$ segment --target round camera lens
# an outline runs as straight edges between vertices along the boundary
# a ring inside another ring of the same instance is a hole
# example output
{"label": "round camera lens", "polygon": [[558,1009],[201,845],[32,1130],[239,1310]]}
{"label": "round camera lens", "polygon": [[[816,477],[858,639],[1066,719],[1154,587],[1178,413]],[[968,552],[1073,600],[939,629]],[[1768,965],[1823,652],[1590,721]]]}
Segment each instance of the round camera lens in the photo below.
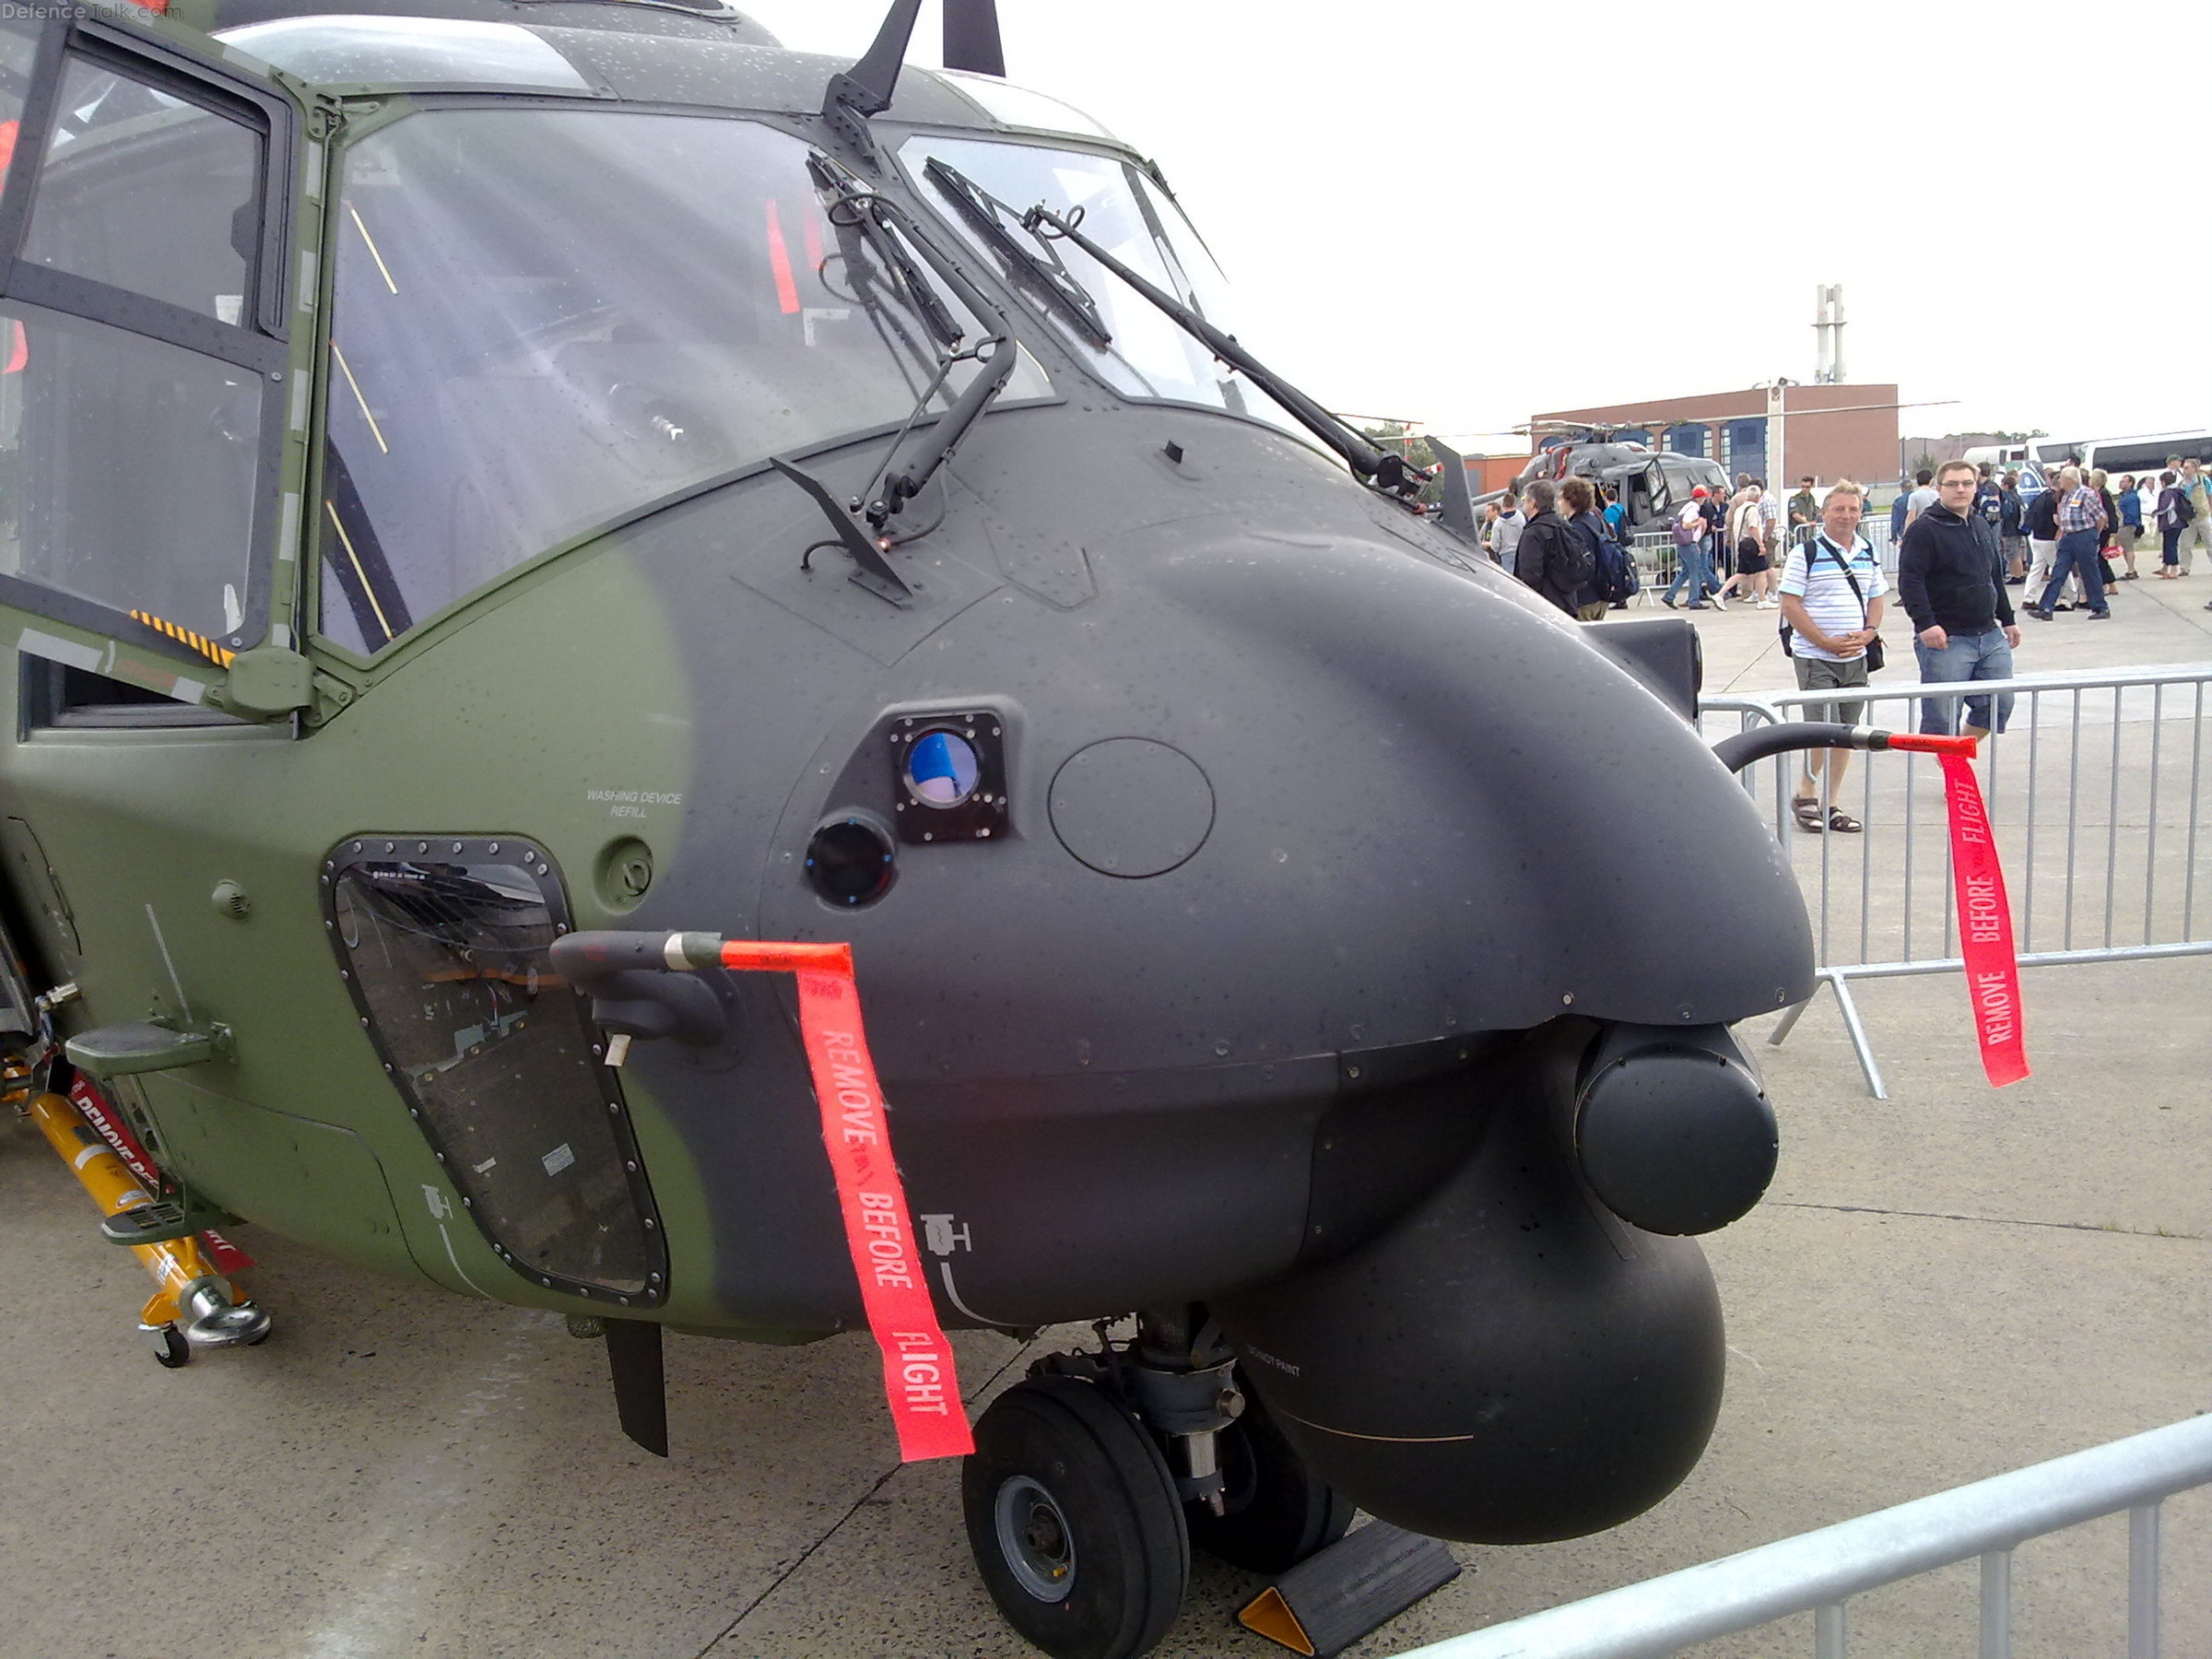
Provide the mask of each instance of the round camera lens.
{"label": "round camera lens", "polygon": [[923,735],[910,747],[904,769],[906,784],[915,800],[939,809],[959,806],[972,795],[980,777],[980,762],[973,746],[955,733],[938,729]]}
{"label": "round camera lens", "polygon": [[848,907],[867,903],[882,896],[891,886],[895,872],[893,846],[886,833],[862,819],[849,818],[831,822],[818,830],[808,846],[806,864],[807,879],[818,893],[832,903]]}

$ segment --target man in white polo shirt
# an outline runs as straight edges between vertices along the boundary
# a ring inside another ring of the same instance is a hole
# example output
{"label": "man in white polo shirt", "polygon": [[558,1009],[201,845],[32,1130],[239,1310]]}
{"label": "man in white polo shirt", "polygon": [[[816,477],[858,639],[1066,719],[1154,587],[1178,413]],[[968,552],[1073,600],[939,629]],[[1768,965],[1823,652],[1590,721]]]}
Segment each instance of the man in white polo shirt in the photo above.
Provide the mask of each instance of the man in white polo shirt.
{"label": "man in white polo shirt", "polygon": [[[1831,486],[1821,506],[1820,530],[1806,542],[1790,549],[1779,589],[1798,687],[1808,691],[1868,685],[1867,649],[1878,631],[1888,589],[1872,547],[1857,532],[1864,507],[1864,490],[1849,479]],[[1807,832],[1859,832],[1864,826],[1838,806],[1850,750],[1806,750],[1804,770],[1792,801],[1795,821]],[[1865,706],[1864,698],[1806,706],[1805,719],[1856,724]]]}

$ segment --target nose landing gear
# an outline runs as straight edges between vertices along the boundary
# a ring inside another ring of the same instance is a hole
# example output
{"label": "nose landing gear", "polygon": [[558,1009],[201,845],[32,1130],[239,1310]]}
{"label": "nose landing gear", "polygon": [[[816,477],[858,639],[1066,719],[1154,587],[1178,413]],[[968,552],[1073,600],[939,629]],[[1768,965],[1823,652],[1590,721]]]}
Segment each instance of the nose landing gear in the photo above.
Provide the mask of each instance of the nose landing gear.
{"label": "nose landing gear", "polygon": [[963,1469],[963,1519],[981,1576],[1001,1612],[1020,1635],[1057,1659],[1137,1659],[1162,1640],[1181,1608],[1193,1544],[1234,1565],[1279,1573],[1343,1535],[1354,1509],[1309,1469],[1251,1395],[1237,1388],[1228,1350],[1200,1308],[1140,1315],[1137,1340],[1121,1347],[1102,1341],[1100,1352],[1051,1355],[994,1402],[974,1427],[976,1451]]}
{"label": "nose landing gear", "polygon": [[976,1451],[962,1472],[963,1510],[969,1538],[985,1585],[1006,1618],[1023,1637],[1057,1659],[1132,1659],[1151,1650],[1165,1634],[1180,1609],[1188,1574],[1189,1543],[1182,1509],[1160,1449],[1131,1411],[1093,1382],[1070,1376],[1031,1376],[998,1397],[975,1426]]}

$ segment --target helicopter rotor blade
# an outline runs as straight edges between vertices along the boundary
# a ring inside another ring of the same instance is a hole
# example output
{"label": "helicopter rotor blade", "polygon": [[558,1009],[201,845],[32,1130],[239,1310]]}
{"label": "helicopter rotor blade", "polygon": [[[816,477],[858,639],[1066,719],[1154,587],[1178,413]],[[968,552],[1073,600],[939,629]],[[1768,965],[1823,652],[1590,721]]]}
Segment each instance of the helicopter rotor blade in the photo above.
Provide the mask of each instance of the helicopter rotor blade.
{"label": "helicopter rotor blade", "polygon": [[1004,78],[1006,73],[995,0],[943,0],[943,63],[945,67]]}

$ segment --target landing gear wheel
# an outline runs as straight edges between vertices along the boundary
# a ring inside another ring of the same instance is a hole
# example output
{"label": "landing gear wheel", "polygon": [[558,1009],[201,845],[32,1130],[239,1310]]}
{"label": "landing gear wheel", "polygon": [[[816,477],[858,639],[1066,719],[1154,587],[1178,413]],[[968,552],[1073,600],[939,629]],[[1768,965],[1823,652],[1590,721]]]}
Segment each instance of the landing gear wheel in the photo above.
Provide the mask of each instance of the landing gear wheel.
{"label": "landing gear wheel", "polygon": [[1217,1436],[1218,1454],[1224,1481],[1224,1514],[1218,1516],[1201,1503],[1187,1510],[1192,1546],[1235,1566],[1264,1574],[1277,1575],[1342,1537],[1350,1526],[1356,1508],[1310,1469],[1247,1386],[1243,1414]]}
{"label": "landing gear wheel", "polygon": [[153,1356],[158,1363],[168,1369],[179,1369],[188,1364],[192,1357],[191,1347],[174,1324],[168,1324],[148,1333],[153,1345]]}
{"label": "landing gear wheel", "polygon": [[1189,1574],[1189,1539],[1176,1488],[1156,1442],[1133,1416],[1096,1385],[1075,1378],[1050,1376],[1021,1382],[996,1399],[975,1426],[976,1453],[964,1462],[962,1490],[965,1529],[983,1583],[1006,1620],[1025,1639],[1057,1659],[1136,1659],[1159,1642],[1178,1614]]}

